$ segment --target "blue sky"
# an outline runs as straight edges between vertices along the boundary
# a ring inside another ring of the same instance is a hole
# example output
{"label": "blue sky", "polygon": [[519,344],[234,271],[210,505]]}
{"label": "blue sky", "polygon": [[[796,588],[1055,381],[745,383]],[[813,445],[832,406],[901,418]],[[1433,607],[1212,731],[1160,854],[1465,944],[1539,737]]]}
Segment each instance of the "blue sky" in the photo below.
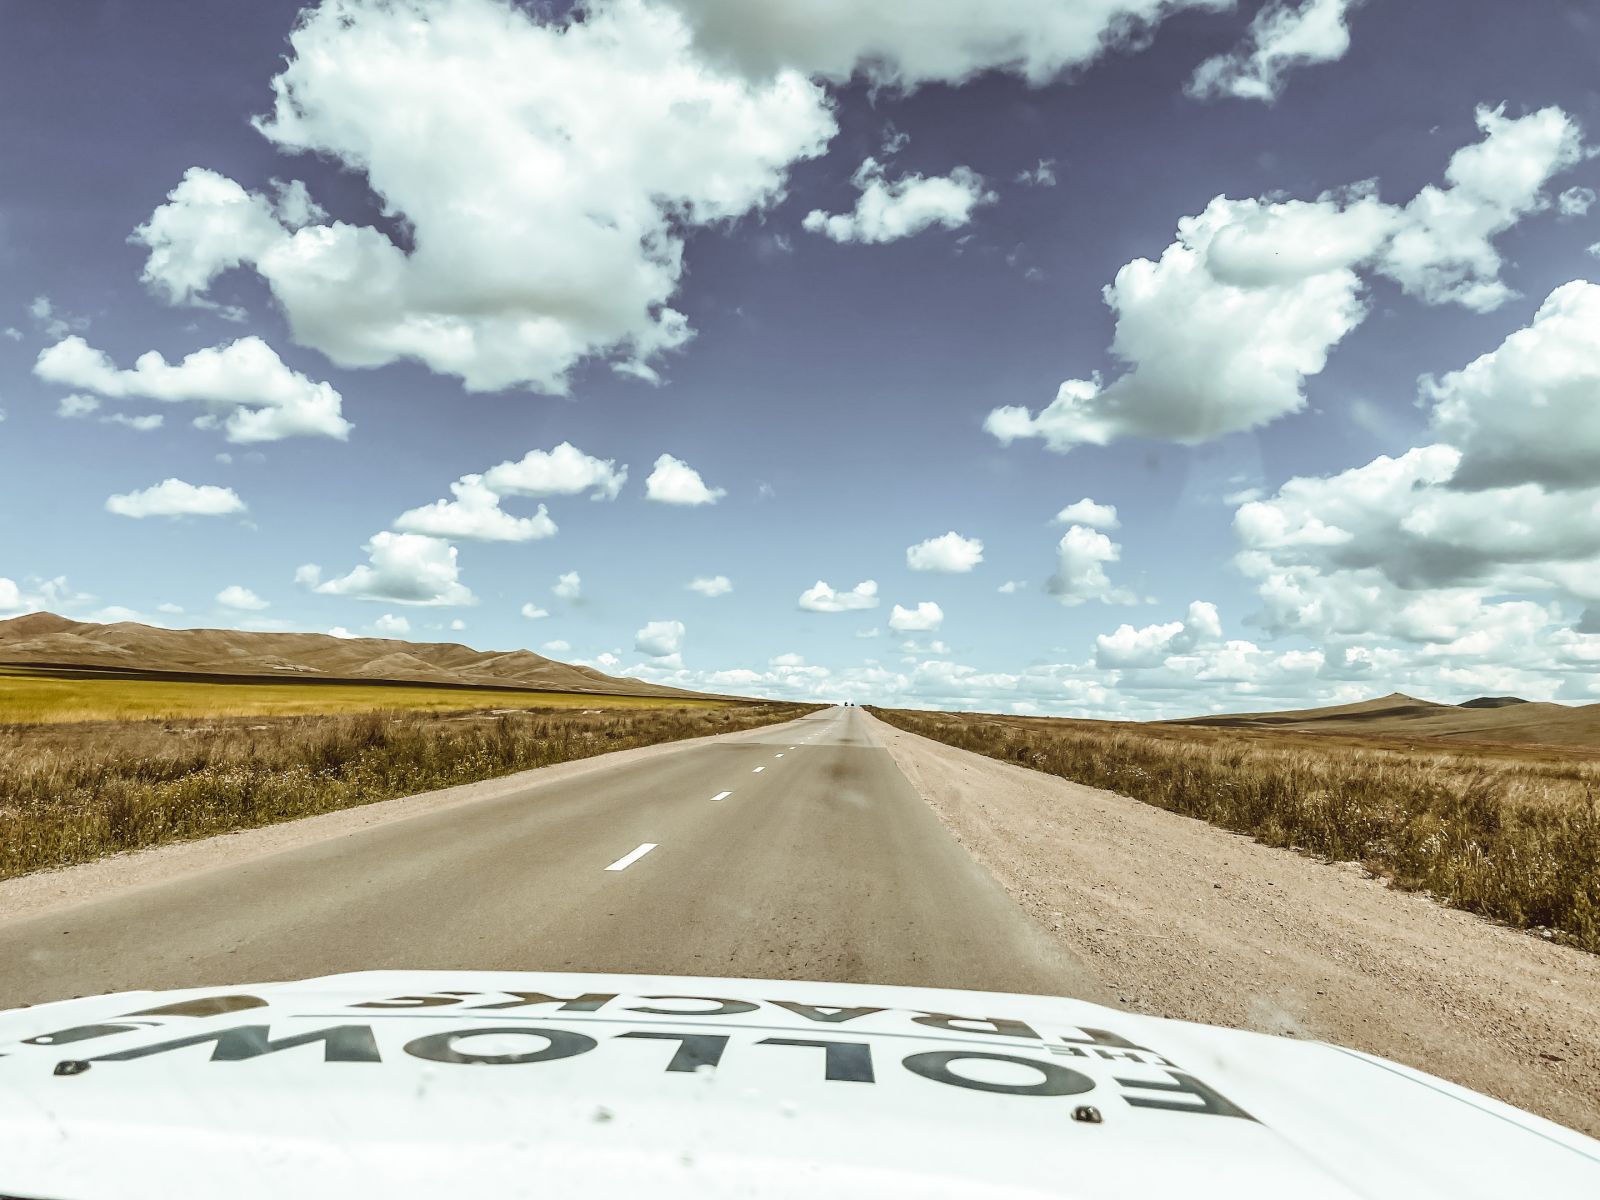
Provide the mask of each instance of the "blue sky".
{"label": "blue sky", "polygon": [[1492,691],[1592,703],[1600,642],[1600,412],[1600,211],[1600,98],[1590,84],[1600,20],[1575,2],[1509,23],[1494,0],[888,2],[600,0],[577,9],[486,0],[328,0],[320,6],[98,3],[11,8],[0,48],[0,409],[0,615],[45,607],[87,619],[375,633],[536,651],[686,686],[891,703],[1133,717],[1325,703],[1402,689],[1452,701]]}

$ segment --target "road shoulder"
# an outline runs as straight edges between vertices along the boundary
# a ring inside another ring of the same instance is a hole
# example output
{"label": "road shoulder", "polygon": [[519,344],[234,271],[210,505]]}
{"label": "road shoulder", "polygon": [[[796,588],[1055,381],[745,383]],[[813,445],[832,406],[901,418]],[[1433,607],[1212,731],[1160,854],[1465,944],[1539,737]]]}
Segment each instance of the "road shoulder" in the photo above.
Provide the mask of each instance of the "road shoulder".
{"label": "road shoulder", "polygon": [[1137,801],[907,734],[869,716],[870,728],[950,832],[1065,949],[1088,963],[1128,1008],[1156,1015],[1333,1042],[1403,1062],[1594,1135],[1600,1135],[1600,959],[1388,887],[1355,865],[1328,865]]}

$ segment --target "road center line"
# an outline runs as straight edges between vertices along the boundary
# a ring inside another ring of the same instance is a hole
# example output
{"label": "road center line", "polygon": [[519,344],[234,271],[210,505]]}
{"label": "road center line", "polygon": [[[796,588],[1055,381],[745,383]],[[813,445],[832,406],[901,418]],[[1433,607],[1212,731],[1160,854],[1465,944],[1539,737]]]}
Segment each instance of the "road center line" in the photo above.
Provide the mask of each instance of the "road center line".
{"label": "road center line", "polygon": [[605,868],[606,871],[622,871],[651,851],[656,848],[658,844],[652,843],[644,843],[631,852]]}
{"label": "road center line", "polygon": [[764,771],[766,767],[762,766],[754,769],[752,773],[760,773]]}
{"label": "road center line", "polygon": [[714,802],[723,800],[730,796],[733,792],[725,790],[709,798]]}
{"label": "road center line", "polygon": [[781,752],[775,754],[774,758],[781,758],[785,755]]}

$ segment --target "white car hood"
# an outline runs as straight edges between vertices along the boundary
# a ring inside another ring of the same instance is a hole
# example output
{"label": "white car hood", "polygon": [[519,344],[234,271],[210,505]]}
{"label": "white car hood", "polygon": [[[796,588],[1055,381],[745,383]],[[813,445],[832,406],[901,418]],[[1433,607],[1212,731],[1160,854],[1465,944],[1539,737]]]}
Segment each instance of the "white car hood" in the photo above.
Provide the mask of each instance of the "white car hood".
{"label": "white car hood", "polygon": [[357,973],[296,982],[112,995],[0,1012],[0,1195],[56,1200],[200,1197],[722,1196],[1408,1197],[1600,1196],[1600,1142],[1397,1064],[1335,1047],[1146,1017],[1067,999],[898,987],[627,975],[431,971]]}

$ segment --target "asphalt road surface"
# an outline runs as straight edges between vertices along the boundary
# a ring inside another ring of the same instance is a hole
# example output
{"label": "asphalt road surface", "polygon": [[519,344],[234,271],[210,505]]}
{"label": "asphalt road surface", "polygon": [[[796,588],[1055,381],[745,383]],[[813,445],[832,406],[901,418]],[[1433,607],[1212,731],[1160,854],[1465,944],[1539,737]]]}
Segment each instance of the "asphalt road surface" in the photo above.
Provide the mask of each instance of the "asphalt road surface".
{"label": "asphalt road surface", "polygon": [[1056,946],[949,834],[871,735],[859,709],[836,707],[787,724],[679,748],[645,762],[620,761],[571,781],[539,781],[508,794],[379,824],[260,858],[95,897],[68,909],[0,923],[0,1008],[120,990],[267,981],[373,968],[547,969],[687,974],[937,986],[1106,998],[1089,969]]}

